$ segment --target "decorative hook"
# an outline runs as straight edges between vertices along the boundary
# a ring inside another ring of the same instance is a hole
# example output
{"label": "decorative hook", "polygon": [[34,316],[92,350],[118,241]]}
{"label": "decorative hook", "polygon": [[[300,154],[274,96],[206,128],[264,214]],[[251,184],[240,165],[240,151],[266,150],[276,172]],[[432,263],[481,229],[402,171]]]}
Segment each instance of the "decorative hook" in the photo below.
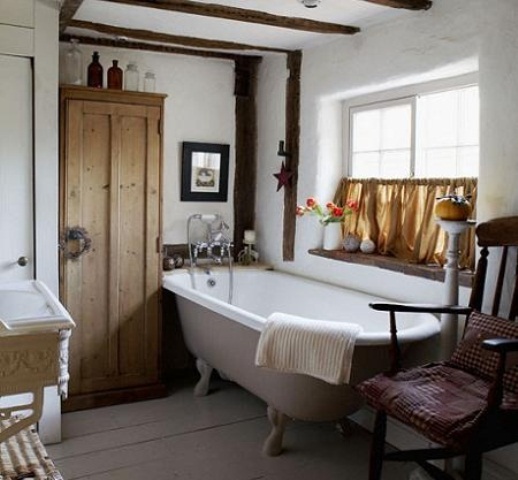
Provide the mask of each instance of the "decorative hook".
{"label": "decorative hook", "polygon": [[284,148],[284,141],[280,140],[282,141],[279,141],[278,151],[277,154],[278,156],[289,157],[290,155]]}

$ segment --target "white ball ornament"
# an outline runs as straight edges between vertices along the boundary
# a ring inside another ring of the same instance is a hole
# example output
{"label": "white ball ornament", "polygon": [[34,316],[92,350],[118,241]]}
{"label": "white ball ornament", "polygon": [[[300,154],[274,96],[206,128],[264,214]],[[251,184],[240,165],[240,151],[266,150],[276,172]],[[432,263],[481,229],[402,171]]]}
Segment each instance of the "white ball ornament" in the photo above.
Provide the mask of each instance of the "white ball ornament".
{"label": "white ball ornament", "polygon": [[364,253],[368,254],[373,253],[376,249],[376,244],[370,239],[366,239],[361,242],[360,247],[361,252]]}
{"label": "white ball ornament", "polygon": [[346,234],[343,240],[343,247],[346,252],[350,252],[350,253],[358,251],[360,247],[360,241],[359,237],[353,234]]}

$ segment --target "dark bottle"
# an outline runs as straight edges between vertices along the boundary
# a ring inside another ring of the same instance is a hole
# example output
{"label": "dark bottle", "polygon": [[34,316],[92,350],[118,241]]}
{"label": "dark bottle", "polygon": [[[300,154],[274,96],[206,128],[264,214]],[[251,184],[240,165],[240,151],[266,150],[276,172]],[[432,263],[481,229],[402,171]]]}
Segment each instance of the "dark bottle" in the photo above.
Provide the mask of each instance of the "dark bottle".
{"label": "dark bottle", "polygon": [[121,90],[123,85],[123,73],[122,69],[118,65],[118,61],[113,59],[113,66],[108,69],[107,74],[107,78],[108,88],[113,89],[117,89]]}
{"label": "dark bottle", "polygon": [[89,87],[102,88],[103,86],[103,68],[99,61],[99,54],[97,51],[92,54],[92,61],[88,67],[87,76],[88,81],[87,83]]}

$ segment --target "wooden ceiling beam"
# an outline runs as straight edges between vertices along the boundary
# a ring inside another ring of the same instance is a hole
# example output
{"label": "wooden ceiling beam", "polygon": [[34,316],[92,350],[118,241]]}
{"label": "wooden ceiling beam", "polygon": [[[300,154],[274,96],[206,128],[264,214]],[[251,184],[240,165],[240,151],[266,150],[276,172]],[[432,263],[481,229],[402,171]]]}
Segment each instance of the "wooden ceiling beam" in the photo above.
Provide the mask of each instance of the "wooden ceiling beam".
{"label": "wooden ceiling beam", "polygon": [[429,0],[362,0],[367,2],[389,7],[394,8],[413,10],[427,10],[431,8],[433,2]]}
{"label": "wooden ceiling beam", "polygon": [[64,31],[81,5],[84,0],[64,0],[64,1],[61,7],[59,21],[59,29],[60,33],[64,32]]}
{"label": "wooden ceiling beam", "polygon": [[248,55],[244,55],[215,51],[185,48],[172,46],[126,40],[106,38],[98,38],[66,34],[60,34],[60,41],[67,42],[73,38],[78,40],[80,44],[98,46],[129,49],[144,51],[194,56],[209,58],[215,58],[235,61],[244,57],[254,59],[260,60],[261,56]]}
{"label": "wooden ceiling beam", "polygon": [[[209,3],[202,3],[189,0],[105,0],[110,2],[136,6],[160,9],[201,16],[222,18],[229,20],[266,25],[288,29],[306,31],[315,33],[332,34],[343,34],[348,35],[356,33],[361,30],[357,27],[317,21],[296,17],[290,17],[274,15],[261,11],[238,8]],[[412,0],[405,0],[409,2]]]}
{"label": "wooden ceiling beam", "polygon": [[104,24],[75,20],[69,22],[68,27],[75,28],[85,29],[118,37],[145,41],[165,43],[197,48],[221,50],[253,50],[277,53],[289,53],[291,50],[270,47],[253,45],[224,41],[183,36],[162,33],[138,29],[133,29]]}

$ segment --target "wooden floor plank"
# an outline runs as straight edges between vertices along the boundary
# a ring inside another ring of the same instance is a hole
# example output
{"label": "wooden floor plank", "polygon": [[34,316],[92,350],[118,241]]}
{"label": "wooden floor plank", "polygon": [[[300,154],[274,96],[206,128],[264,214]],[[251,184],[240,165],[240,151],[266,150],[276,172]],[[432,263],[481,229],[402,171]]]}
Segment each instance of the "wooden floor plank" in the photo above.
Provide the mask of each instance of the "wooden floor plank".
{"label": "wooden floor plank", "polygon": [[[221,382],[217,391],[203,398],[193,398],[192,386],[174,391],[167,399],[156,400],[68,414],[64,414],[64,442],[46,447],[66,480],[139,480],[149,478],[155,480],[286,480],[325,480],[366,478],[370,435],[358,427],[343,438],[333,423],[289,422],[284,441],[285,451],[280,457],[265,457],[260,451],[270,428],[265,415],[263,402],[230,382]],[[413,466],[389,464],[384,471],[384,480],[400,480],[407,477]]]}

